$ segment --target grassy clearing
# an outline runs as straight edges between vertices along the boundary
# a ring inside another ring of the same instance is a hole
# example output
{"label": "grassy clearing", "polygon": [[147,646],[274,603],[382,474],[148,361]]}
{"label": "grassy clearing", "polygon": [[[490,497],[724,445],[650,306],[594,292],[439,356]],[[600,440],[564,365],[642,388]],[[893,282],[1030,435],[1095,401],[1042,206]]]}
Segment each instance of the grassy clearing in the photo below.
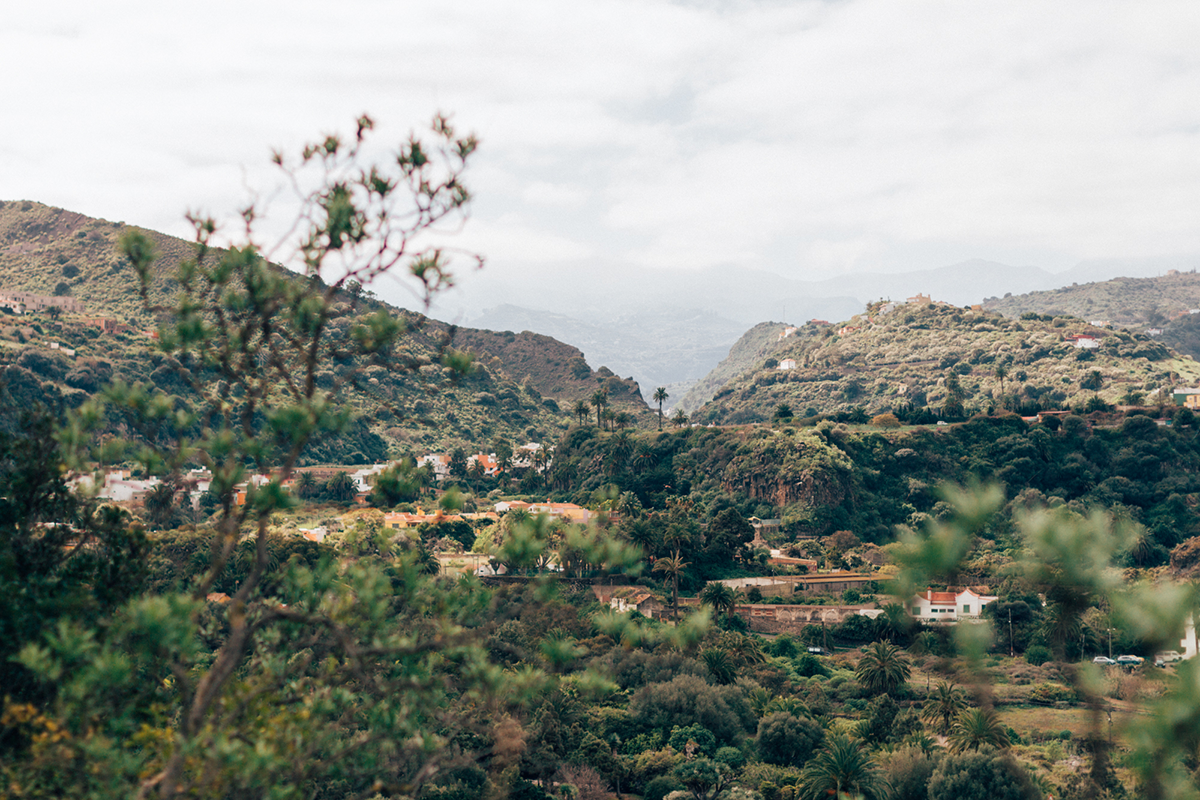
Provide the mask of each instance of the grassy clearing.
{"label": "grassy clearing", "polygon": [[[1070,731],[1072,740],[1087,734],[1091,722],[1089,712],[1084,708],[1056,708],[1036,706],[1003,707],[997,710],[1001,721],[1015,730],[1024,738],[1028,738],[1032,732],[1044,733],[1054,731]],[[1114,708],[1111,714],[1112,726],[1111,734],[1118,745],[1123,744],[1123,730],[1136,713],[1128,709]],[[1101,721],[1101,732],[1108,732],[1108,718],[1102,714]]]}

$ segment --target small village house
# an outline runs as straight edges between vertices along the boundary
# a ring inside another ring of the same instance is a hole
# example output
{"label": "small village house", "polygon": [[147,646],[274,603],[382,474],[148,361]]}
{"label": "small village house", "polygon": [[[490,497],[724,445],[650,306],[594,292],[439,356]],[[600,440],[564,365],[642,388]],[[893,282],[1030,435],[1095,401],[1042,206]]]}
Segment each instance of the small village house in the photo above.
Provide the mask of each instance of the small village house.
{"label": "small village house", "polygon": [[958,621],[979,619],[983,609],[986,605],[997,600],[998,596],[982,595],[968,589],[960,591],[935,591],[930,589],[917,595],[906,604],[906,609],[916,620],[927,623],[954,624]]}

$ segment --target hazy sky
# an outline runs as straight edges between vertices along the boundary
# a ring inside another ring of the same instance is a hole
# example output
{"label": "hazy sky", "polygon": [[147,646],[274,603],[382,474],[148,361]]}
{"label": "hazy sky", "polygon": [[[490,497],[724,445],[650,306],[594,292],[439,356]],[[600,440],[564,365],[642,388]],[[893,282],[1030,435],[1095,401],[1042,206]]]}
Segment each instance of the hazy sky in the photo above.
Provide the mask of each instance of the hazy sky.
{"label": "hazy sky", "polygon": [[354,116],[367,110],[380,121],[380,140],[397,141],[441,108],[484,142],[469,181],[478,198],[461,242],[488,255],[494,271],[554,263],[581,271],[606,262],[675,269],[737,263],[802,279],[851,270],[934,268],[972,257],[1064,269],[1085,258],[1197,253],[1200,245],[1200,2],[850,0],[846,2],[661,2],[653,0],[379,2],[59,2],[48,0],[7,8],[0,38],[0,199],[30,199],[183,235],[187,208],[226,213],[245,202],[250,186],[270,197],[269,150],[351,127]]}

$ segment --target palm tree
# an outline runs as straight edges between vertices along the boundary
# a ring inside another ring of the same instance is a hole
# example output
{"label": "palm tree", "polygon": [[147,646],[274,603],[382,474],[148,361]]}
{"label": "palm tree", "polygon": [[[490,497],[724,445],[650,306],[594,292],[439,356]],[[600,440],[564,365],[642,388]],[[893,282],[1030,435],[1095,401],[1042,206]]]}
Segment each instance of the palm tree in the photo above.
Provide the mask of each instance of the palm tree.
{"label": "palm tree", "polygon": [[666,557],[657,559],[653,566],[653,571],[666,573],[672,576],[672,622],[676,621],[678,614],[678,584],[679,574],[690,565],[690,562],[683,561],[680,555],[680,551],[676,548],[674,557]]}
{"label": "palm tree", "polygon": [[641,547],[644,553],[650,553],[654,548],[658,539],[657,532],[647,519],[631,519],[625,528],[625,532],[629,541]]}
{"label": "palm tree", "polygon": [[678,427],[682,427],[688,423],[688,415],[680,408],[673,417],[672,420]]}
{"label": "palm tree", "polygon": [[643,442],[640,442],[636,445],[634,454],[632,458],[632,465],[635,472],[641,474],[654,465],[655,461],[654,454],[650,447]]}
{"label": "palm tree", "polygon": [[597,419],[597,427],[602,427],[601,417],[603,408],[608,404],[608,395],[606,390],[602,389],[598,389],[593,394],[591,398],[591,404],[596,409]]}
{"label": "palm tree", "polygon": [[701,654],[701,659],[713,677],[722,685],[732,684],[736,679],[736,672],[728,651],[719,647],[711,647],[704,650]]}
{"label": "palm tree", "polygon": [[627,432],[623,431],[609,440],[607,459],[611,475],[615,475],[624,469],[634,449],[634,445]]}
{"label": "palm tree", "polygon": [[439,574],[441,567],[440,562],[435,554],[430,550],[423,546],[416,550],[414,558],[414,565],[420,574],[432,576]]}
{"label": "palm tree", "polygon": [[297,495],[303,499],[308,499],[315,495],[317,488],[317,483],[312,473],[305,471],[298,474],[295,481],[295,490]]}
{"label": "palm tree", "polygon": [[551,454],[548,448],[543,446],[533,451],[532,462],[534,469],[540,474],[545,473],[552,460]]}
{"label": "palm tree", "polygon": [[1004,379],[1007,377],[1008,373],[1006,369],[1003,365],[997,365],[994,370],[994,376],[999,380],[1000,386],[1000,399],[1002,407],[1004,407]]}
{"label": "palm tree", "polygon": [[144,497],[144,506],[147,522],[154,528],[162,529],[167,527],[171,524],[176,507],[176,493],[175,486],[170,482],[163,482],[154,486]]}
{"label": "palm tree", "polygon": [[922,707],[920,718],[925,721],[936,725],[936,730],[943,735],[949,731],[953,719],[966,708],[967,704],[965,697],[960,689],[945,681],[940,681],[934,691],[928,695]]}
{"label": "palm tree", "polygon": [[633,418],[630,412],[622,411],[617,413],[614,420],[617,427],[623,429],[632,424]]}
{"label": "palm tree", "polygon": [[616,413],[610,408],[605,408],[602,413],[602,417],[606,428],[611,431],[613,430]]}
{"label": "palm tree", "polygon": [[569,489],[576,476],[578,471],[577,462],[573,460],[556,460],[550,474],[551,483],[556,489],[563,490]]}
{"label": "palm tree", "polygon": [[760,718],[764,716],[768,713],[768,709],[772,706],[774,699],[770,691],[760,686],[758,686],[748,693],[747,698],[755,717]]}
{"label": "palm tree", "polygon": [[701,592],[701,602],[712,607],[717,617],[733,613],[736,602],[736,595],[730,587],[723,583],[715,581],[707,584]]}
{"label": "palm tree", "polygon": [[880,694],[892,693],[906,683],[910,674],[910,667],[901,650],[894,645],[884,642],[875,642],[867,650],[858,663],[856,670],[856,677],[859,682],[868,692]]}
{"label": "palm tree", "polygon": [[664,387],[658,387],[653,394],[653,399],[658,405],[658,412],[659,421],[658,430],[662,431],[663,417],[663,404],[669,397],[669,395]]}
{"label": "palm tree", "polygon": [[1010,742],[1007,732],[992,709],[970,709],[960,713],[954,722],[949,735],[950,748],[953,752],[960,753],[966,750],[978,750],[981,746],[989,745],[998,749],[1007,748]]}
{"label": "palm tree", "polygon": [[827,739],[824,749],[811,758],[802,771],[799,796],[807,800],[826,800],[831,797],[836,798],[859,796],[865,800],[884,800],[892,793],[889,784],[863,751],[853,740],[841,735],[834,735]]}
{"label": "palm tree", "polygon": [[587,400],[579,400],[574,404],[573,412],[579,419],[579,424],[582,425],[590,412],[591,406]]}

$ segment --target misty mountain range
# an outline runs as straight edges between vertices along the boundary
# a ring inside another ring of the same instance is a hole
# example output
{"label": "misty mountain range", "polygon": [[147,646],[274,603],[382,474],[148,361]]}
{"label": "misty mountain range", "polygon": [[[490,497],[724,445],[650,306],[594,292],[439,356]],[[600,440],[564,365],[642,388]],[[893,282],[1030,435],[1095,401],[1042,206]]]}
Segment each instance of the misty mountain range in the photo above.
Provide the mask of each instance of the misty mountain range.
{"label": "misty mountain range", "polygon": [[1148,277],[1200,267],[1200,255],[1130,259],[1092,259],[1057,274],[1035,266],[1014,266],[977,259],[935,269],[896,273],[852,273],[816,281],[795,280],[762,270],[734,267],[671,271],[622,266],[596,268],[538,267],[515,274],[492,268],[473,275],[430,311],[433,317],[463,325],[494,330],[529,331],[548,335],[581,349],[591,367],[607,366],[621,376],[637,379],[647,399],[657,386],[666,386],[675,400],[726,357],[731,346],[751,326],[771,319],[798,325],[810,319],[843,320],[861,311],[867,302],[880,299],[901,299],[920,293],[957,305],[980,303],[986,299],[1121,277]]}

